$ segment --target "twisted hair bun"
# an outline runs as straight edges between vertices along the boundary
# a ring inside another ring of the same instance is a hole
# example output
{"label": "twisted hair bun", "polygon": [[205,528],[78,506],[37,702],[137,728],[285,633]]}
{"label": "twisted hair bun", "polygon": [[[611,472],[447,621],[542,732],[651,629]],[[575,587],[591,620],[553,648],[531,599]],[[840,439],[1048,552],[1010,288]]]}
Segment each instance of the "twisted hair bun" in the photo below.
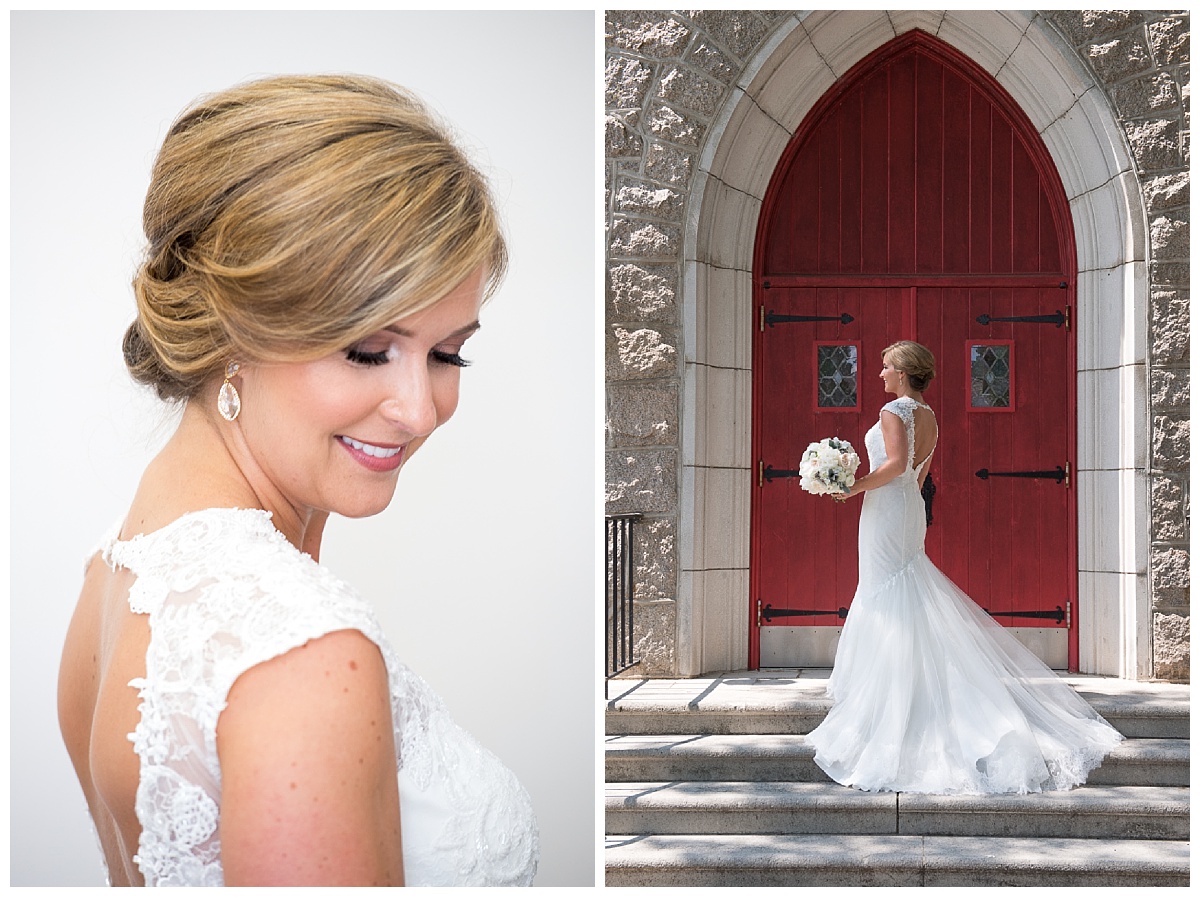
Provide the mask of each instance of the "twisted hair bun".
{"label": "twisted hair bun", "polygon": [[889,345],[881,354],[886,359],[890,354],[892,366],[908,375],[912,388],[922,393],[936,375],[936,367],[935,358],[927,347],[912,341],[902,340]]}
{"label": "twisted hair bun", "polygon": [[303,361],[326,355],[438,300],[482,265],[487,265],[489,294],[504,275],[507,253],[496,209],[483,176],[415,97],[392,84],[361,76],[287,76],[248,83],[199,100],[173,124],[155,163],[142,217],[148,248],[133,283],[138,315],[124,337],[123,350],[130,373],[166,399],[189,399],[198,393],[230,360]]}

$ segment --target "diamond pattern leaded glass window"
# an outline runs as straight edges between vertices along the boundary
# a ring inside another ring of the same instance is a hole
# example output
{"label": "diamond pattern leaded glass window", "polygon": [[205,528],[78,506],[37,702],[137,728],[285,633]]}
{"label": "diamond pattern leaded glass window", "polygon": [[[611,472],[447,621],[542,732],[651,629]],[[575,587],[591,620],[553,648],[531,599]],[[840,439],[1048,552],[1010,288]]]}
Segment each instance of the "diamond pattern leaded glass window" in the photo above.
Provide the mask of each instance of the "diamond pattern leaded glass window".
{"label": "diamond pattern leaded glass window", "polygon": [[817,364],[818,368],[817,391],[819,408],[856,408],[858,403],[857,388],[858,383],[857,368],[858,346],[851,344],[819,345],[817,349]]}
{"label": "diamond pattern leaded glass window", "polygon": [[1011,408],[1011,394],[1010,345],[972,345],[970,352],[972,393],[971,398],[971,407],[982,408]]}

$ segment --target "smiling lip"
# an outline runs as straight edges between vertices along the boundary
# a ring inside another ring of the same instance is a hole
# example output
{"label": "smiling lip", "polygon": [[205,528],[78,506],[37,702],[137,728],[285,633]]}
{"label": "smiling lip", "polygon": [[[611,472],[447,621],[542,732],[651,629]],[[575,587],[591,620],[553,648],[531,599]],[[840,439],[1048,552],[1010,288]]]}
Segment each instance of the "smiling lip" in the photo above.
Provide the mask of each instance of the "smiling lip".
{"label": "smiling lip", "polygon": [[384,446],[364,442],[345,436],[338,436],[337,440],[357,462],[371,471],[380,472],[390,472],[400,467],[404,459],[404,446]]}

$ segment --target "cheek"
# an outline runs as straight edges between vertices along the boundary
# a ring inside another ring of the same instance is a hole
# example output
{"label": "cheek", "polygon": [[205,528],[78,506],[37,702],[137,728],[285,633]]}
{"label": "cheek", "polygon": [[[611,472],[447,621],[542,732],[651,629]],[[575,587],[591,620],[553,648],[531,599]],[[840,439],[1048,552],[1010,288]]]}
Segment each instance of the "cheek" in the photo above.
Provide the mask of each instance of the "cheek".
{"label": "cheek", "polygon": [[320,429],[336,429],[364,415],[375,397],[371,388],[365,388],[361,378],[356,377],[332,364],[310,370],[299,396],[299,402],[304,418]]}
{"label": "cheek", "polygon": [[437,414],[438,425],[443,424],[453,416],[457,407],[459,399],[459,371],[454,371],[451,376],[440,379],[433,384],[433,399]]}

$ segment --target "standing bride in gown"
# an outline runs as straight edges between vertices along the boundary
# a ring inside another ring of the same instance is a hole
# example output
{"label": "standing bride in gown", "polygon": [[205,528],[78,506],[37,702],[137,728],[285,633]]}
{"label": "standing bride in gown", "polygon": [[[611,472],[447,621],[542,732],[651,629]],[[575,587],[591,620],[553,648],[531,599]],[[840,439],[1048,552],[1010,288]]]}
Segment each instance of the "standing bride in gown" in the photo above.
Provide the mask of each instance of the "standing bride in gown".
{"label": "standing bride in gown", "polygon": [[866,791],[900,791],[930,793],[1020,793],[1067,789],[1079,785],[1123,737],[1056,675],[955,586],[924,554],[926,511],[921,492],[937,440],[937,422],[922,393],[934,375],[934,359],[928,348],[903,340],[883,351],[884,391],[895,394],[865,438],[871,469],[841,500],[865,492],[859,528],[859,582],[840,640],[827,690],[835,704],[825,720],[808,736],[817,763],[834,781]]}

